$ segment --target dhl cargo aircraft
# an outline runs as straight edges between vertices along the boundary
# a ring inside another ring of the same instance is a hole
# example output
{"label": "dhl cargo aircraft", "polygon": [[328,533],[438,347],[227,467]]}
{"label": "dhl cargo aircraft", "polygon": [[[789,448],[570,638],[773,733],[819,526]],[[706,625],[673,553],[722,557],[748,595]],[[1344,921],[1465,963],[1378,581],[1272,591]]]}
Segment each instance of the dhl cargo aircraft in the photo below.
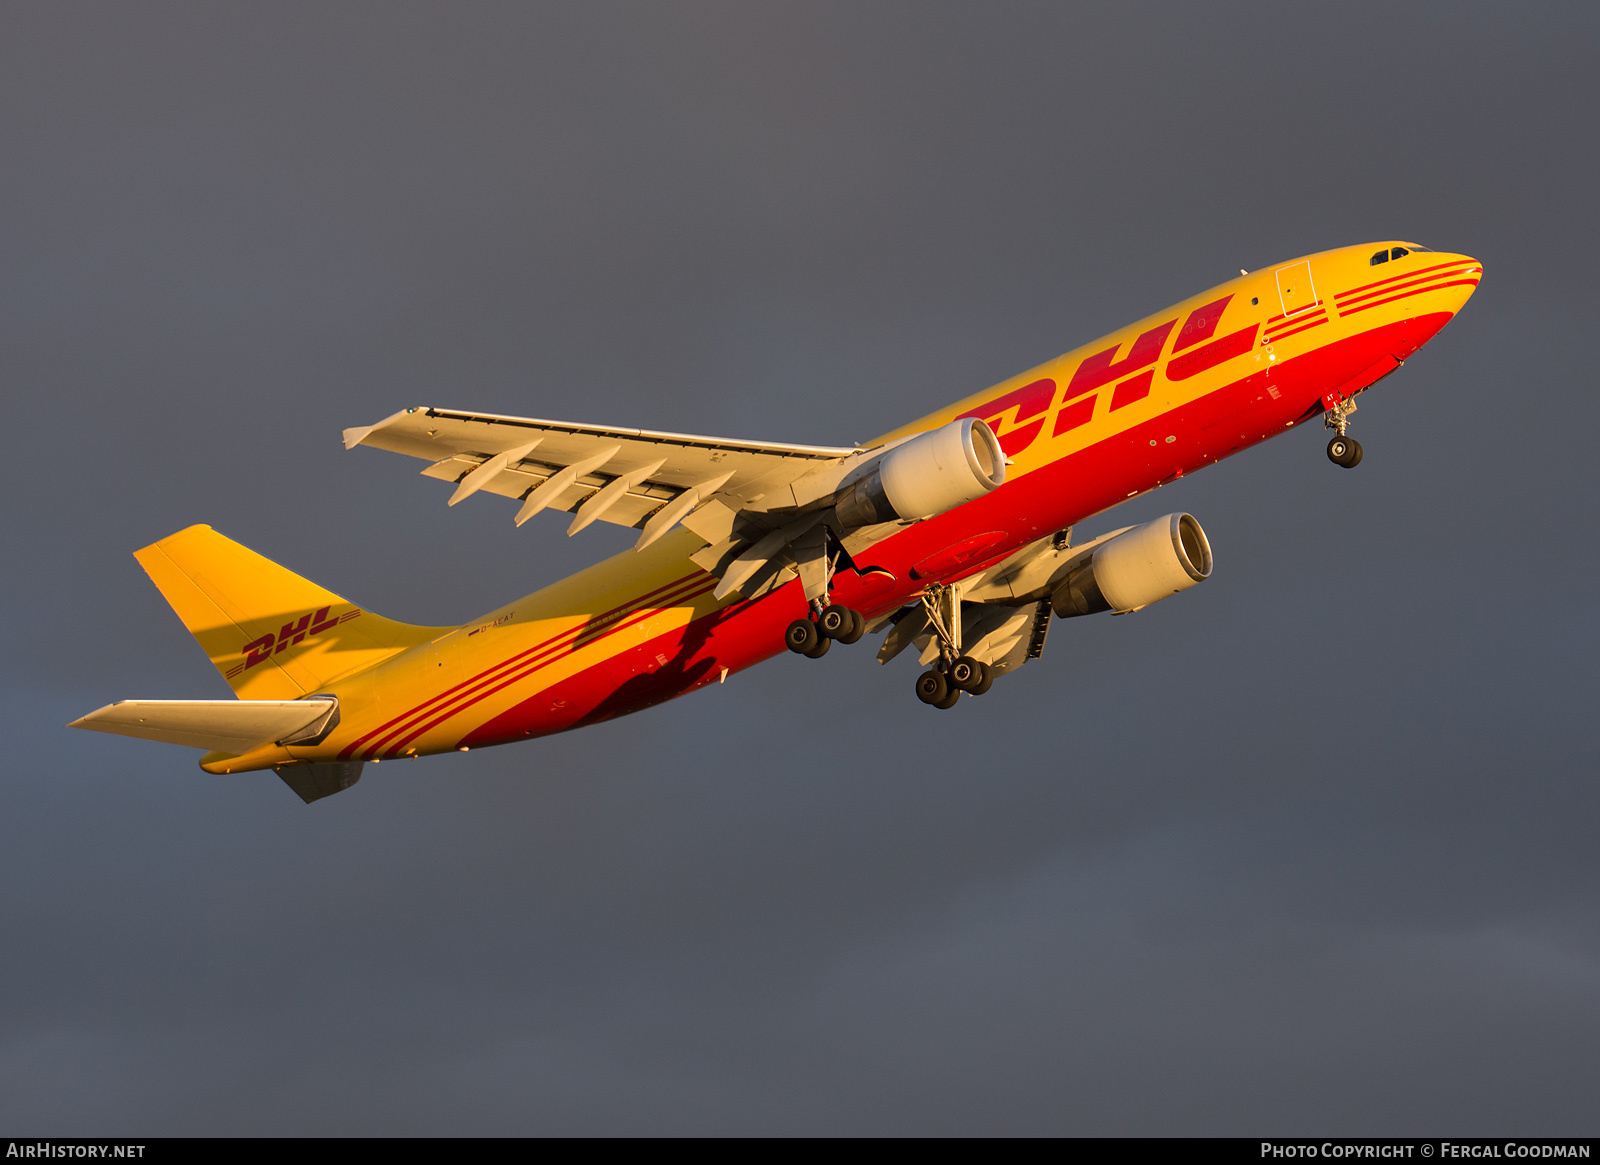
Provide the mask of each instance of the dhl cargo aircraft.
{"label": "dhl cargo aircraft", "polygon": [[351,786],[365,763],[508,743],[601,722],[721,681],[786,649],[813,658],[883,630],[882,663],[913,646],[923,667],[915,688],[922,702],[946,709],[1041,654],[1053,615],[1135,611],[1208,578],[1213,554],[1198,521],[1181,512],[1074,544],[1073,524],[1319,416],[1334,433],[1326,452],[1338,466],[1356,466],[1363,450],[1346,432],[1356,396],[1402,366],[1459,311],[1483,275],[1477,259],[1396,242],[1334,249],[1246,274],[858,447],[833,448],[711,438],[416,407],[344,433],[346,447],[370,446],[425,459],[424,474],[455,485],[451,506],[481,491],[515,499],[518,526],[547,509],[573,512],[569,535],[598,520],[640,529],[634,548],[456,628],[388,621],[199,524],[135,552],[137,559],[234,690],[234,701],[120,701],[78,719],[73,726],[204,748],[201,767],[211,774],[273,769],[307,802]]}

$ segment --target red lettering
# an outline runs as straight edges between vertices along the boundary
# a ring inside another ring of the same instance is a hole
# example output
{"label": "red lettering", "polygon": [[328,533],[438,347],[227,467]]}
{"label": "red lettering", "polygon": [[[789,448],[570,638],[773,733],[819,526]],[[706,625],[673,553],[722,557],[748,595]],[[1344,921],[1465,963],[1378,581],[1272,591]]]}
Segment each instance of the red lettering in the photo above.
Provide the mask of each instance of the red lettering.
{"label": "red lettering", "polygon": [[[1041,415],[1048,410],[1055,394],[1056,382],[1048,377],[1009,392],[959,415],[956,419],[975,417],[983,419],[996,431],[1001,447],[1007,458],[1014,458],[1032,443],[1042,430],[1044,419]],[[1003,416],[1013,408],[1017,409],[1010,430],[1001,432]],[[1034,417],[1040,417],[1030,425],[1023,423]]]}
{"label": "red lettering", "polygon": [[982,418],[993,427],[998,425],[1004,414],[1014,407],[1018,409],[1013,423],[1019,427],[1022,422],[1045,412],[1049,407],[1054,395],[1056,383],[1053,379],[1044,378],[1012,391],[958,415],[955,419],[974,417]]}
{"label": "red lettering", "polygon": [[1012,429],[999,437],[1000,446],[1007,458],[1013,458],[1032,444],[1043,428],[1044,418],[1042,417],[1027,425]]}
{"label": "red lettering", "polygon": [[329,612],[332,607],[326,606],[315,612],[309,634],[315,636],[336,625],[340,621],[336,618],[329,618]]}
{"label": "red lettering", "polygon": [[1056,436],[1086,424],[1091,420],[1098,397],[1089,397],[1065,406],[1057,416],[1053,432]]}
{"label": "red lettering", "polygon": [[1166,375],[1170,380],[1177,381],[1189,378],[1246,352],[1251,348],[1260,326],[1256,324],[1231,334],[1180,357],[1174,357],[1167,365]]}
{"label": "red lettering", "polygon": [[277,646],[274,653],[280,652],[292,644],[297,644],[304,639],[311,620],[311,614],[307,613],[296,623],[287,623],[280,629]]}
{"label": "red lettering", "polygon": [[244,666],[246,670],[268,659],[272,651],[275,640],[275,636],[270,633],[245,645],[242,649],[248,655]]}
{"label": "red lettering", "polygon": [[1214,333],[1225,309],[1232,298],[1231,294],[1194,310],[1186,320],[1174,345],[1173,352],[1178,352],[1193,345],[1210,339]]}
{"label": "red lettering", "polygon": [[1065,393],[1064,400],[1069,400],[1129,375],[1155,363],[1159,356],[1166,338],[1176,323],[1175,319],[1142,333],[1134,342],[1127,357],[1120,361],[1114,359],[1120,346],[1114,346],[1084,360],[1075,373]]}
{"label": "red lettering", "polygon": [[1114,390],[1109,411],[1115,411],[1148,396],[1153,381],[1154,369],[1150,369],[1139,375],[1118,385]]}

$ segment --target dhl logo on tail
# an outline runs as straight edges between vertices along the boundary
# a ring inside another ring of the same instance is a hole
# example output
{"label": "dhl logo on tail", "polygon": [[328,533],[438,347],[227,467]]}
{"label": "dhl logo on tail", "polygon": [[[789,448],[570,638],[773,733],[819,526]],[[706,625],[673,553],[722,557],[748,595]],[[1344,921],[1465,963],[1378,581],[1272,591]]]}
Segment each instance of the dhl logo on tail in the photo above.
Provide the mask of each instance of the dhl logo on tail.
{"label": "dhl logo on tail", "polygon": [[244,645],[240,650],[246,657],[244,662],[226,672],[225,676],[230,679],[266,661],[272,656],[359,616],[363,613],[359,607],[337,616],[330,616],[332,606],[328,605],[302,615],[297,622],[285,623],[277,633],[269,633]]}

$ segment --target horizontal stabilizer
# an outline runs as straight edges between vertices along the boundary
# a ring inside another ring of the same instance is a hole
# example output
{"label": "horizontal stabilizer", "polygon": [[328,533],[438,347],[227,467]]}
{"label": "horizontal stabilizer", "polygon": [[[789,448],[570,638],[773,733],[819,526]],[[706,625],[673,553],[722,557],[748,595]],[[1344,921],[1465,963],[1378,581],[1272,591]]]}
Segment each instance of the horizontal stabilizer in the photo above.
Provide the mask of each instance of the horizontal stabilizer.
{"label": "horizontal stabilizer", "polygon": [[312,742],[327,733],[338,722],[337,700],[328,698],[286,701],[268,700],[122,701],[106,706],[72,722],[69,726],[241,755],[268,743]]}

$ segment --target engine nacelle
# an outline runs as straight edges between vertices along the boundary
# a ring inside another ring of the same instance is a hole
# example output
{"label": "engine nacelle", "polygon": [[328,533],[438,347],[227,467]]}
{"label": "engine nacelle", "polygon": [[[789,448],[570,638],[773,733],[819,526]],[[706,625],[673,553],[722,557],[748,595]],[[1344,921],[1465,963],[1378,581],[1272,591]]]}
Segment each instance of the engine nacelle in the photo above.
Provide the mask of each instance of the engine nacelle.
{"label": "engine nacelle", "polygon": [[848,529],[901,519],[920,519],[940,514],[995,489],[1005,481],[1005,456],[991,428],[982,419],[964,418],[913,438],[883,454],[873,470],[842,492],[834,504],[840,523]]}
{"label": "engine nacelle", "polygon": [[1087,562],[1077,565],[1050,595],[1055,614],[1062,617],[1090,614],[1107,610],[1132,611],[1193,586],[1209,577],[1213,564],[1210,546],[1199,523],[1189,514],[1172,514],[1129,530],[1097,547]]}

